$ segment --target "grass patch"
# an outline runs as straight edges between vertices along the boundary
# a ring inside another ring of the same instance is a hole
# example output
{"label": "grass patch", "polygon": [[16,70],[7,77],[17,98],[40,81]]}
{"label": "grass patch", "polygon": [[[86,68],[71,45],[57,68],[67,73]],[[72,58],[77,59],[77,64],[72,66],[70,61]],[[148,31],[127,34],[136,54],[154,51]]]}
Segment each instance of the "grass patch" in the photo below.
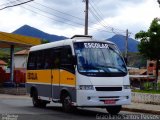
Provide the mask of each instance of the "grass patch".
{"label": "grass patch", "polygon": [[157,90],[132,90],[132,92],[147,93],[154,94],[160,94],[160,90],[155,91]]}

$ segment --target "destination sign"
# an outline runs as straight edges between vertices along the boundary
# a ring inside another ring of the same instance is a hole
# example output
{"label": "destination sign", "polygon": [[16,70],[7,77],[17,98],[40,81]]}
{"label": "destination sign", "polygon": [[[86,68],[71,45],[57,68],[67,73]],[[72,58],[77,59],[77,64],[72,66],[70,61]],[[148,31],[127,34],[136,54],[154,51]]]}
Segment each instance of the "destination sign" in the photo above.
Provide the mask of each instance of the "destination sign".
{"label": "destination sign", "polygon": [[104,48],[108,48],[108,44],[104,43],[92,43],[88,42],[90,43],[84,43],[84,47],[87,48],[100,48],[100,49]]}

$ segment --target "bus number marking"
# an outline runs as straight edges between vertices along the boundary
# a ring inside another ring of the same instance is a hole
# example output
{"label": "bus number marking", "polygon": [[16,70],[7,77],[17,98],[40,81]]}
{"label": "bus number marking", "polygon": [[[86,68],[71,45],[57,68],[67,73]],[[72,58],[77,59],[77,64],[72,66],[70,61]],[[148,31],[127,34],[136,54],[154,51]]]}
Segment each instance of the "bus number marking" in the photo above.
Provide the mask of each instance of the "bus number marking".
{"label": "bus number marking", "polygon": [[74,80],[74,78],[67,78],[67,80]]}

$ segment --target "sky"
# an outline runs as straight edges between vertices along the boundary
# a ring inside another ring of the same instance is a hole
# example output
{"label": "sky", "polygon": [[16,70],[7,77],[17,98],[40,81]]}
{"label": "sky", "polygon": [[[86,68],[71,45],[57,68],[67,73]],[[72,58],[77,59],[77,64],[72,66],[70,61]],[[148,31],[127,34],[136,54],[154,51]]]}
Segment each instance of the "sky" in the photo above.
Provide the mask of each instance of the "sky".
{"label": "sky", "polygon": [[[28,25],[50,34],[53,34],[62,36],[71,37],[76,34],[84,34],[85,8],[85,0],[34,0],[34,1],[23,5],[7,8],[0,11],[0,31],[4,32],[8,32],[10,33],[14,31],[24,25]],[[134,38],[134,35],[141,30],[146,31],[149,27],[153,19],[160,16],[160,8],[157,0],[89,0],[89,29],[88,33],[98,39],[106,39],[116,34],[120,34],[125,35],[127,30],[128,28],[130,37]],[[5,8],[3,7],[9,6],[23,2],[29,0],[0,0],[0,9]]]}

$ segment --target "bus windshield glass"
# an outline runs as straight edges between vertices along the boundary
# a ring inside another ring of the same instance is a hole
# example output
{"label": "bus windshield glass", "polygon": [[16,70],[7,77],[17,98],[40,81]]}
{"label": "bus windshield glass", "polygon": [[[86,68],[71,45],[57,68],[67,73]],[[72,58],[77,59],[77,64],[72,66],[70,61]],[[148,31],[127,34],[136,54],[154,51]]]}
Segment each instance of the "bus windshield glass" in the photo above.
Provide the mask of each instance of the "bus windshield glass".
{"label": "bus windshield glass", "polygon": [[82,74],[89,76],[124,76],[128,73],[127,72],[126,66],[122,57],[119,51],[115,45],[113,44],[102,42],[76,42],[75,44],[74,42],[75,53],[77,57],[77,65],[78,71]]}

